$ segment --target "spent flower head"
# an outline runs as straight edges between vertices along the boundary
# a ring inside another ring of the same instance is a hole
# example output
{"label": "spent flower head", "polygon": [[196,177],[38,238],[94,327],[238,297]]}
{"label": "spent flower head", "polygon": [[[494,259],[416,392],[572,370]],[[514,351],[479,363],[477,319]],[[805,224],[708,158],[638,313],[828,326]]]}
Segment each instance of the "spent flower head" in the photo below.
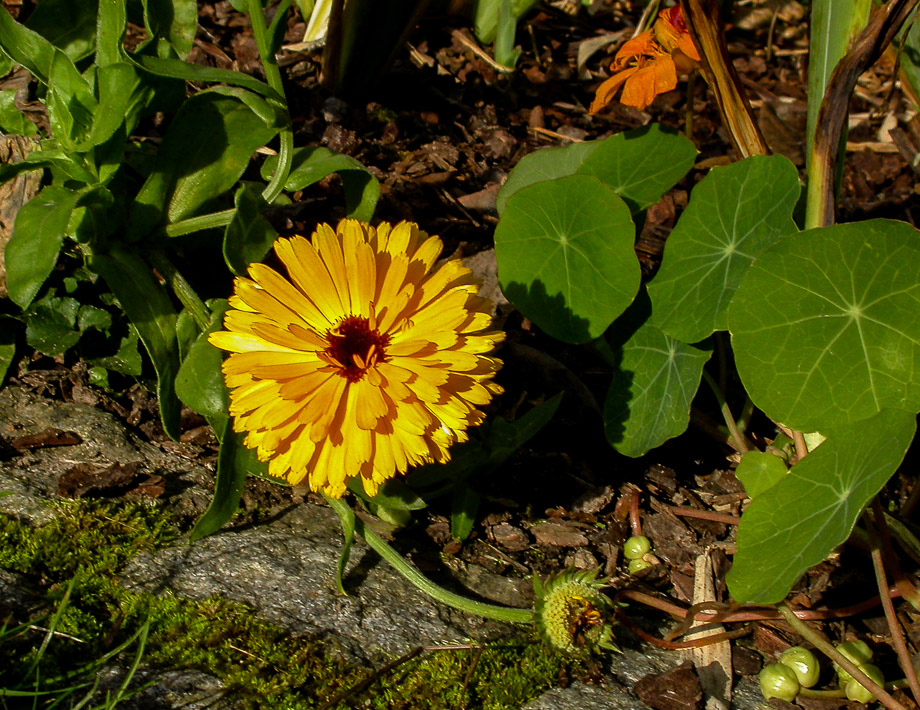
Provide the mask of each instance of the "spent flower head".
{"label": "spent flower head", "polygon": [[597,649],[618,651],[612,632],[612,616],[613,606],[610,600],[602,591],[606,584],[606,580],[597,578],[598,570],[576,571],[569,570],[551,577],[543,584],[535,576],[534,583],[536,595],[535,615],[537,626],[546,642],[552,647],[568,652]]}
{"label": "spent flower head", "polygon": [[488,355],[505,335],[493,329],[490,302],[477,296],[478,284],[471,271],[455,258],[433,268],[443,248],[441,240],[420,230],[415,223],[370,225],[345,219],[335,228],[321,223],[309,240],[300,236],[276,240],[274,250],[287,272],[287,278],[265,264],[251,264],[248,277],[237,278],[223,330],[210,335],[210,343],[231,353],[223,365],[235,431],[246,433],[245,444],[269,464],[269,474],[295,484],[307,478],[311,488],[335,498],[344,494],[349,479],[359,477],[367,494],[375,495],[381,483],[417,464],[449,461],[449,446],[467,439],[466,430],[485,419],[481,408],[502,390],[492,379],[502,362]]}

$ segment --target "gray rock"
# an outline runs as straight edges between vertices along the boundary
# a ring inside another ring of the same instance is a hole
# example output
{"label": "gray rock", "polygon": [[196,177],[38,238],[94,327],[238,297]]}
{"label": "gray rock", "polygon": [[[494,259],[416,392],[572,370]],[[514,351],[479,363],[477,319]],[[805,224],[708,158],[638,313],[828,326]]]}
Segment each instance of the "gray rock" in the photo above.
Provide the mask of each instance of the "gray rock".
{"label": "gray rock", "polygon": [[[131,679],[127,697],[118,704],[119,710],[232,710],[234,704],[224,697],[225,688],[220,680],[204,672],[192,670],[170,671],[153,671],[139,670]],[[127,671],[122,666],[108,666],[99,672],[99,691],[93,699],[102,703],[106,693],[114,694],[122,683]]]}
{"label": "gray rock", "polygon": [[76,433],[83,442],[73,445],[42,448],[26,452],[7,461],[0,461],[0,495],[0,513],[40,526],[52,520],[56,514],[52,502],[56,497],[57,484],[62,475],[79,465],[138,464],[138,472],[163,475],[167,482],[167,499],[170,504],[196,515],[202,513],[210,500],[214,473],[180,456],[171,455],[127,432],[114,416],[94,407],[82,404],[49,401],[13,384],[0,390],[0,436],[7,440],[40,433],[52,428]]}
{"label": "gray rock", "polygon": [[131,590],[158,593],[168,591],[197,601],[215,595],[251,605],[266,618],[293,632],[331,641],[356,662],[375,663],[419,645],[437,645],[470,639],[487,640],[509,633],[509,627],[466,615],[435,602],[417,590],[363,545],[354,547],[345,581],[350,597],[337,594],[335,583],[336,566],[343,542],[337,515],[327,508],[306,504],[294,507],[276,519],[257,526],[224,531],[189,545],[169,548],[152,555],[139,555],[131,560],[119,578]]}

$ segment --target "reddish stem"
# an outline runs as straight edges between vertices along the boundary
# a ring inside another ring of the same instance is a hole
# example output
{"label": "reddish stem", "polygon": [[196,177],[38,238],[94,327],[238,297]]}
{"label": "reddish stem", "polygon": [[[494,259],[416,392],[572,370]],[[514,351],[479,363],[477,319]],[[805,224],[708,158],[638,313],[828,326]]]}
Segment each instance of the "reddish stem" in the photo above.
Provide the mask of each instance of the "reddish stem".
{"label": "reddish stem", "polygon": [[[871,555],[876,578],[880,591],[882,604],[891,635],[893,645],[915,702],[920,704],[920,685],[902,629],[890,597],[884,594],[884,590],[888,587],[883,556],[890,560],[893,567],[897,567],[891,548],[890,536],[881,503],[876,495],[872,505],[874,521],[878,534],[872,536]],[[871,522],[866,515],[868,523],[871,527]]]}
{"label": "reddish stem", "polygon": [[669,509],[672,513],[678,516],[696,518],[731,525],[736,525],[740,523],[740,516],[719,513],[683,506],[670,506]]}
{"label": "reddish stem", "polygon": [[[709,621],[727,623],[774,620],[783,618],[781,614],[772,607],[741,607],[723,612],[711,613],[693,613],[693,609],[687,609],[664,599],[632,589],[619,590],[616,599],[625,598],[659,610],[681,620],[690,618],[694,621]],[[794,612],[798,619],[816,621],[849,617],[872,608],[880,603],[880,597],[876,596],[852,606],[838,609],[798,610]],[[892,598],[899,598],[902,592],[896,587],[889,587],[888,596]]]}
{"label": "reddish stem", "polygon": [[633,536],[637,537],[642,536],[643,533],[639,511],[639,495],[638,491],[633,491],[631,495],[629,513],[629,517],[632,533]]}
{"label": "reddish stem", "polygon": [[751,632],[751,626],[746,626],[741,629],[725,632],[693,640],[678,642],[663,640],[650,634],[634,624],[622,610],[617,610],[616,615],[620,622],[633,633],[641,639],[656,646],[670,650],[678,650],[702,647],[723,641],[738,638]]}

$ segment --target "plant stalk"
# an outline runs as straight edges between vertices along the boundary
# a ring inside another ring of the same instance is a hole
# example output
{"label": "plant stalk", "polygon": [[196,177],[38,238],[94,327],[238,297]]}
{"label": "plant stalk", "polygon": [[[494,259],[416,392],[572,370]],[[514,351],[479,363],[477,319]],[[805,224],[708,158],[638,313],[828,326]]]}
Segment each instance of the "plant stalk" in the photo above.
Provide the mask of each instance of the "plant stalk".
{"label": "plant stalk", "polygon": [[742,454],[750,450],[744,436],[739,430],[729,407],[718,385],[707,372],[703,370],[703,377],[713,392],[717,400],[725,422],[731,436],[731,440],[733,447],[737,451]]}
{"label": "plant stalk", "polygon": [[[436,600],[459,610],[486,618],[512,623],[532,623],[534,618],[532,610],[507,607],[472,600],[444,589],[424,576],[384,540],[365,525],[361,519],[355,517],[355,532],[363,538],[365,542],[398,572],[421,591]],[[333,507],[340,516],[351,512],[346,503],[340,499],[326,498],[327,502]]]}
{"label": "plant stalk", "polygon": [[[866,523],[871,533],[875,527],[874,534],[871,534],[871,556],[874,570],[881,596],[882,605],[892,638],[892,643],[915,702],[920,704],[920,686],[904,636],[891,599],[886,593],[888,586],[883,555],[883,551],[891,559],[891,549],[890,536],[886,527],[884,511],[877,496],[873,499],[872,510],[875,518],[874,522],[867,517]],[[894,570],[896,576],[898,570]]]}
{"label": "plant stalk", "polygon": [[784,602],[777,607],[783,617],[797,633],[811,643],[845,670],[859,683],[873,694],[877,700],[890,710],[907,710],[904,705],[899,702],[864,673],[859,667],[844,656],[831,644],[823,637],[796,616],[792,610]]}
{"label": "plant stalk", "polygon": [[[267,82],[281,97],[285,97],[281,74],[272,47],[266,26],[261,0],[248,0],[248,8],[253,34],[260,54]],[[293,132],[289,121],[279,134],[278,164],[270,181],[261,194],[267,203],[272,203],[280,194],[287,179],[292,162],[293,142]],[[287,113],[286,102],[282,106]]]}

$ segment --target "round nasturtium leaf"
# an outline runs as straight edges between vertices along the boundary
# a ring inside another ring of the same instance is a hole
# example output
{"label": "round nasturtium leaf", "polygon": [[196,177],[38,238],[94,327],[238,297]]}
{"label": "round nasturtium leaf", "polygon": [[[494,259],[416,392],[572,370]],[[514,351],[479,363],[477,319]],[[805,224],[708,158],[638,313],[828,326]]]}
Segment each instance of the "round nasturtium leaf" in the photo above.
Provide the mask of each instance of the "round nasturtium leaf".
{"label": "round nasturtium leaf", "polygon": [[643,323],[617,351],[619,361],[613,372],[612,381],[604,405],[605,432],[610,443],[619,453],[632,457],[637,457],[686,431],[689,422],[691,403],[698,390],[704,366],[713,352],[710,341],[697,345],[691,345],[672,338],[648,323]]}
{"label": "round nasturtium leaf", "polygon": [[897,470],[916,432],[916,418],[912,412],[886,408],[869,419],[828,431],[828,439],[796,465],[773,485],[757,493],[743,515],[737,532],[737,550],[727,581],[732,598],[740,603],[776,603],[785,598],[799,577],[826,557],[849,537],[857,520],[867,505]]}
{"label": "round nasturtium leaf", "polygon": [[884,408],[918,411],[920,402],[920,233],[908,224],[887,220],[874,220],[810,230],[785,237],[759,255],[741,283],[729,309],[729,324],[738,372],[753,402],[770,417],[800,431],[816,431],[869,418]]}
{"label": "round nasturtium leaf", "polygon": [[552,337],[571,343],[583,343],[600,336],[615,318],[623,312],[636,295],[640,280],[640,267],[634,251],[635,228],[628,207],[612,190],[593,177],[575,175],[529,185],[510,197],[495,233],[495,248],[501,286],[506,297],[527,317]]}
{"label": "round nasturtium leaf", "polygon": [[736,477],[741,481],[748,496],[753,499],[770,488],[788,475],[788,468],[786,464],[779,456],[773,454],[755,450],[751,450],[743,454],[735,472]]}
{"label": "round nasturtium leaf", "polygon": [[542,149],[524,156],[517,164],[501,187],[497,195],[496,206],[499,216],[503,215],[505,206],[512,195],[528,185],[574,174],[590,154],[601,145],[603,141],[586,141],[565,146]]}
{"label": "round nasturtium leaf", "polygon": [[685,342],[696,342],[727,326],[727,311],[738,285],[752,262],[761,251],[781,237],[797,230],[792,215],[800,190],[798,173],[794,165],[784,156],[753,156],[728,166],[714,168],[694,189],[688,205],[667,240],[660,269],[648,287],[653,306],[652,322],[668,334]]}

